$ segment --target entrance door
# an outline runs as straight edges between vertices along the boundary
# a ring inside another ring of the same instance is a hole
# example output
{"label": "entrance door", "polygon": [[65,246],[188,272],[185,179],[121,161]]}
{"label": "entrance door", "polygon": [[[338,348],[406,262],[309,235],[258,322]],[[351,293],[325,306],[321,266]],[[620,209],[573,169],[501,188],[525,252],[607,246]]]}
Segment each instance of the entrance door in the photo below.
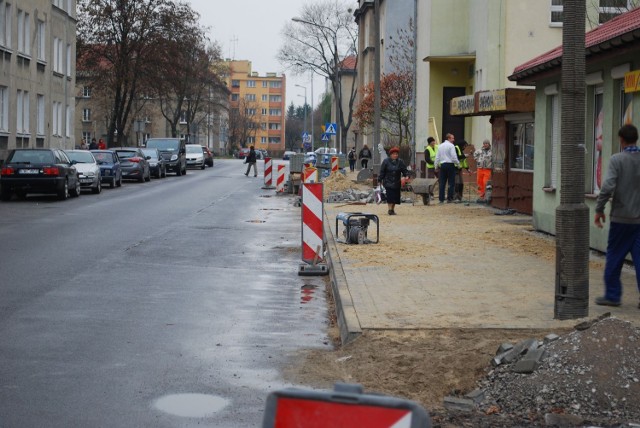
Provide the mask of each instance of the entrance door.
{"label": "entrance door", "polygon": [[443,87],[443,94],[442,133],[441,133],[443,141],[447,133],[451,133],[455,136],[456,140],[460,140],[464,139],[465,133],[465,118],[461,116],[450,116],[450,102],[453,98],[466,95],[465,88],[463,87]]}

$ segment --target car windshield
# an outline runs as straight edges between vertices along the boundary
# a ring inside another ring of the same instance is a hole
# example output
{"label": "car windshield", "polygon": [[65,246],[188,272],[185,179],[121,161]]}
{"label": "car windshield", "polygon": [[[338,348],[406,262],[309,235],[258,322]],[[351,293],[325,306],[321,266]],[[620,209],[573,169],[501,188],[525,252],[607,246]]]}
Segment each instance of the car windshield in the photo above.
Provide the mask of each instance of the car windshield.
{"label": "car windshield", "polygon": [[95,160],[93,156],[90,152],[84,151],[67,151],[66,153],[69,158],[71,161],[75,161],[78,163],[95,163]]}
{"label": "car windshield", "polygon": [[180,145],[180,141],[176,139],[151,139],[147,141],[146,146],[149,148],[156,148],[160,150],[171,151],[178,151]]}
{"label": "car windshield", "polygon": [[113,163],[113,155],[110,153],[94,153],[94,156],[98,162],[105,163],[109,163],[109,164]]}
{"label": "car windshield", "polygon": [[150,156],[152,160],[153,159],[158,159],[158,153],[156,149],[141,149],[145,155],[146,156]]}
{"label": "car windshield", "polygon": [[18,163],[54,163],[54,157],[52,152],[48,150],[16,150],[11,157],[7,162]]}
{"label": "car windshield", "polygon": [[136,152],[132,151],[117,151],[118,154],[121,159],[126,159],[134,157],[137,155]]}
{"label": "car windshield", "polygon": [[202,154],[203,152],[203,151],[202,147],[198,145],[198,146],[187,145],[186,148],[187,153],[198,153]]}

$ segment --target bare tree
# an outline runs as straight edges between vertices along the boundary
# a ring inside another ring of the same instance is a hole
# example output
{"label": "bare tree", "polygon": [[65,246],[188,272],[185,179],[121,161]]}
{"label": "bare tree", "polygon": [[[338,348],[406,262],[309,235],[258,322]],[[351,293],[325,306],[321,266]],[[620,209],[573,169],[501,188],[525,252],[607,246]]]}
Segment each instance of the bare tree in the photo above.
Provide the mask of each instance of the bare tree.
{"label": "bare tree", "polygon": [[[299,16],[285,26],[282,32],[284,38],[284,42],[278,53],[278,60],[297,75],[306,74],[310,71],[315,74],[326,77],[331,83],[336,108],[337,120],[339,128],[337,138],[340,143],[340,147],[346,149],[346,141],[348,132],[353,120],[353,106],[357,92],[356,79],[352,81],[351,87],[343,91],[340,73],[343,67],[345,58],[353,56],[357,59],[357,26],[353,18],[350,4],[342,0],[323,0],[303,5]],[[345,93],[347,99],[342,99]]]}
{"label": "bare tree", "polygon": [[251,137],[255,137],[257,129],[260,125],[256,115],[258,104],[254,102],[250,102],[240,98],[237,104],[230,109],[229,116],[229,148],[246,147],[247,143]]}

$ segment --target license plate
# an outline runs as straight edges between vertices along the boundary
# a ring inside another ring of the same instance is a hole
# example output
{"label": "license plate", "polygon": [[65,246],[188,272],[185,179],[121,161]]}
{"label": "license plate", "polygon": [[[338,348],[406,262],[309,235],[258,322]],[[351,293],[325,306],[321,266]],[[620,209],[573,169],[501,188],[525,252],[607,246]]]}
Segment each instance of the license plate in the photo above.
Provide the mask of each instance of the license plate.
{"label": "license plate", "polygon": [[80,179],[80,182],[83,183],[91,183],[93,180],[90,178],[83,178],[85,179]]}
{"label": "license plate", "polygon": [[39,173],[39,169],[22,169],[18,171],[20,172],[18,173],[23,174],[37,174]]}

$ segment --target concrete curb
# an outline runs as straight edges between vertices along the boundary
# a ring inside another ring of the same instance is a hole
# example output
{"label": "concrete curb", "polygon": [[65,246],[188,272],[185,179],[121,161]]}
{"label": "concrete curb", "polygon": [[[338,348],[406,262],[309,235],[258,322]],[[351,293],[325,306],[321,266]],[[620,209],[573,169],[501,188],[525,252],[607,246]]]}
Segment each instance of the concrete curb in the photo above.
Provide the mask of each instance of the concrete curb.
{"label": "concrete curb", "polygon": [[333,234],[332,223],[324,211],[323,215],[324,219],[324,232],[327,248],[327,262],[330,270],[331,284],[335,302],[337,320],[340,331],[341,341],[343,345],[352,341],[362,334],[361,325],[358,318],[348,286],[346,278],[337,249],[336,238]]}

